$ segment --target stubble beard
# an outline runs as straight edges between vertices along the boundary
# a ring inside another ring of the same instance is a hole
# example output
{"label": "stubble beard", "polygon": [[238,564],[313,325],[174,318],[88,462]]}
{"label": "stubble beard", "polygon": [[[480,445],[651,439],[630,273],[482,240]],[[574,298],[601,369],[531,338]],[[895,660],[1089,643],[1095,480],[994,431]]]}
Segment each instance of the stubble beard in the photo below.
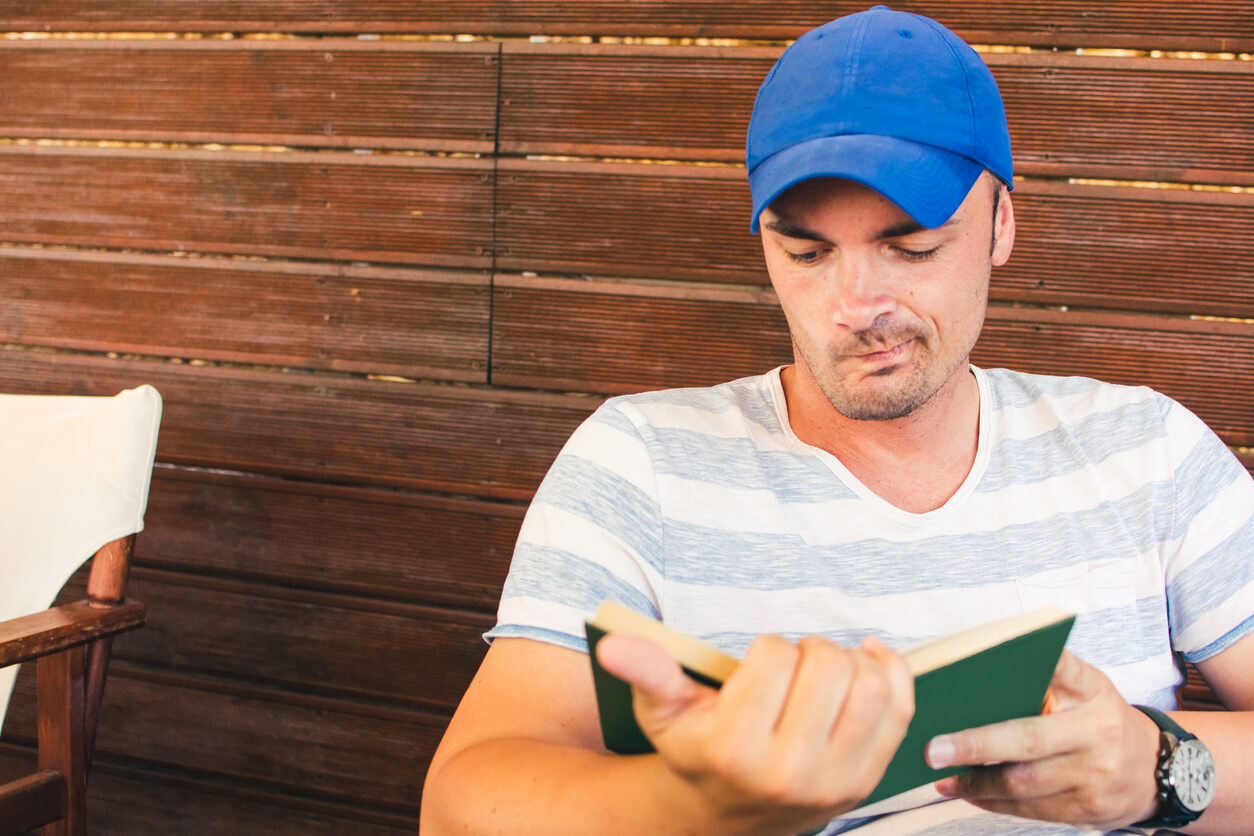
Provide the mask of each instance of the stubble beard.
{"label": "stubble beard", "polygon": [[963,354],[943,366],[938,366],[939,360],[930,353],[933,342],[928,335],[911,330],[890,334],[859,333],[850,353],[882,350],[909,340],[917,342],[911,350],[916,357],[909,362],[889,367],[848,384],[836,369],[842,356],[834,353],[827,357],[812,356],[819,353],[811,346],[794,345],[829,402],[841,415],[852,420],[885,421],[903,418],[914,413],[934,396],[967,360]]}

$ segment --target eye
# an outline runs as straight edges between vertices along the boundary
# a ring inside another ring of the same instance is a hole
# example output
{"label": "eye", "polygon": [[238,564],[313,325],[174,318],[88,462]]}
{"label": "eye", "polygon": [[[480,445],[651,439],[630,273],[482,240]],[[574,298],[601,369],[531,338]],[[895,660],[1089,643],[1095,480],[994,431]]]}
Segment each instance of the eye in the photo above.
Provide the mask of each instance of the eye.
{"label": "eye", "polygon": [[915,250],[897,246],[893,248],[899,255],[908,261],[924,261],[933,257],[937,254],[941,247],[939,245],[927,250]]}
{"label": "eye", "polygon": [[786,250],[787,257],[795,263],[806,265],[816,263],[826,251],[822,249],[816,249],[797,253]]}

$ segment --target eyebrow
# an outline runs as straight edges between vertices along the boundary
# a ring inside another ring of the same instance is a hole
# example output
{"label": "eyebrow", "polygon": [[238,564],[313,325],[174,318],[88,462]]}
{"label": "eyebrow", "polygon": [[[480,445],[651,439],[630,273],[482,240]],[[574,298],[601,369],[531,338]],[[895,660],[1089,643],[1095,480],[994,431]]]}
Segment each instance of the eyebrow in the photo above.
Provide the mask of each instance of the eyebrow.
{"label": "eyebrow", "polygon": [[823,235],[808,229],[784,218],[776,213],[776,219],[770,221],[765,224],[767,228],[785,237],[802,240],[807,240],[830,244]]}
{"label": "eyebrow", "polygon": [[[824,236],[783,217],[776,212],[776,218],[764,224],[768,229],[785,237],[801,240],[806,240],[824,243],[830,243]],[[873,240],[879,241],[902,237],[930,229],[911,219],[883,229],[876,233]],[[935,229],[941,229],[954,223],[958,217],[956,212],[946,222]]]}
{"label": "eyebrow", "polygon": [[918,232],[923,231],[927,228],[913,220],[909,220],[892,226],[882,230],[873,239],[878,241],[895,238],[903,237]]}

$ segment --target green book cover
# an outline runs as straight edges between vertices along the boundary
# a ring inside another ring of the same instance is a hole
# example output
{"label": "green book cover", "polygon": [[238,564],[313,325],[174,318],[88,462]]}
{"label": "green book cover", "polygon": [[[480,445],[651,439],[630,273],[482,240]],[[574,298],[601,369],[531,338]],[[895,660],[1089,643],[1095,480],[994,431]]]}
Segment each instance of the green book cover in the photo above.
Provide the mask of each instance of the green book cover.
{"label": "green book cover", "polygon": [[[1048,608],[985,625],[932,642],[903,654],[914,676],[916,709],[903,741],[876,789],[861,802],[862,806],[966,770],[965,766],[934,770],[924,762],[924,749],[933,736],[1040,713],[1049,683],[1075,618],[1058,608]],[[596,645],[607,632],[627,632],[654,640],[670,651],[690,677],[717,689],[737,663],[732,658],[641,615],[609,603],[586,625],[597,702],[605,747],[620,754],[640,754],[655,751],[635,720],[630,686],[602,669],[596,657]]]}

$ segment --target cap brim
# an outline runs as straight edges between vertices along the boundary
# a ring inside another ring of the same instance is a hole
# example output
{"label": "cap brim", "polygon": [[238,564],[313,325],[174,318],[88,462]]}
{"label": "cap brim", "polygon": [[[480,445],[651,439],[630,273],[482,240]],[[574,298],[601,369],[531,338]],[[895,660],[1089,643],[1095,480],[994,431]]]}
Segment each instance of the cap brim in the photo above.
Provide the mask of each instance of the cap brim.
{"label": "cap brim", "polygon": [[848,179],[870,187],[897,205],[918,223],[927,228],[939,227],[949,219],[961,204],[985,167],[966,157],[931,146],[883,135],[852,134],[815,139],[786,148],[760,163],[748,176],[754,205],[750,231],[758,232],[760,213],[790,188],[806,180],[823,177]]}

